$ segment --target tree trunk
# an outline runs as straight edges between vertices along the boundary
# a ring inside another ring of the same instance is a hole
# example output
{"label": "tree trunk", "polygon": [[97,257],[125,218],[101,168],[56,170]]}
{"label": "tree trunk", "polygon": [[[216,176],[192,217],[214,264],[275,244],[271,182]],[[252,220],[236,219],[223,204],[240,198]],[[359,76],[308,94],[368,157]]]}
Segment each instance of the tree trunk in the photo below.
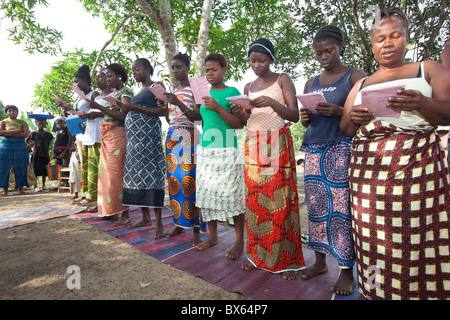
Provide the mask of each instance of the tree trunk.
{"label": "tree trunk", "polygon": [[142,9],[146,16],[152,20],[157,26],[159,30],[164,47],[165,53],[165,58],[171,77],[171,82],[174,89],[177,85],[177,82],[174,78],[170,66],[172,59],[177,53],[178,48],[177,43],[175,39],[175,35],[174,30],[171,19],[171,11],[170,2],[167,0],[159,0],[159,10],[156,10],[148,1],[144,0],[136,0],[136,2]]}
{"label": "tree trunk", "polygon": [[197,53],[194,75],[196,77],[204,75],[204,60],[206,56],[207,50],[208,38],[211,21],[212,7],[214,0],[204,0],[203,3],[201,22],[198,36]]}

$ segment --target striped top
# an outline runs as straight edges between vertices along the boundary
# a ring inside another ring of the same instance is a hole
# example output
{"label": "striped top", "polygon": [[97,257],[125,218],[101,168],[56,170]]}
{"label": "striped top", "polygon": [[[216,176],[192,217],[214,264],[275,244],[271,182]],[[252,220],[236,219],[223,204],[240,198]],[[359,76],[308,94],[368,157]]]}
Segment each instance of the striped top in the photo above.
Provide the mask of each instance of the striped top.
{"label": "striped top", "polygon": [[[261,108],[255,108],[251,109],[251,113],[249,118],[247,122],[247,128],[251,130],[263,130],[272,129],[270,130],[282,129],[285,125],[285,120],[278,115],[271,107],[265,107]],[[281,75],[281,73],[277,80],[270,86],[262,90],[255,92],[251,92],[251,83],[249,90],[249,98],[254,99],[260,96],[265,96],[270,97],[281,104],[285,106],[285,101],[283,95],[282,89],[279,84],[279,80]]]}
{"label": "striped top", "polygon": [[[172,104],[168,104],[168,108],[169,124],[170,126],[175,125],[184,126],[188,126],[193,127],[194,123],[190,120],[187,117],[181,109],[177,106]],[[191,87],[183,87],[185,88],[180,88],[173,91],[173,92],[181,102],[183,102],[189,110],[193,110],[192,104],[194,103],[193,94]]]}

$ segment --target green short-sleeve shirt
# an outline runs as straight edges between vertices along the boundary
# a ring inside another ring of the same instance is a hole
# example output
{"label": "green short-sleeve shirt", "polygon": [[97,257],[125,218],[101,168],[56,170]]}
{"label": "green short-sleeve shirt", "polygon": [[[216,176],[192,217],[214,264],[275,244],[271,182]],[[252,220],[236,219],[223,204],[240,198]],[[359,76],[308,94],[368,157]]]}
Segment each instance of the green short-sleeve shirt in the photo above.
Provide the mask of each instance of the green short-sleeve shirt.
{"label": "green short-sleeve shirt", "polygon": [[[235,129],[228,125],[216,111],[209,109],[203,104],[200,107],[200,111],[203,121],[203,129],[201,147],[213,148],[238,147]],[[239,90],[234,87],[228,87],[220,90],[210,90],[211,97],[217,101],[219,105],[226,109],[228,112],[233,113],[230,107],[232,103],[225,98],[240,95]]]}

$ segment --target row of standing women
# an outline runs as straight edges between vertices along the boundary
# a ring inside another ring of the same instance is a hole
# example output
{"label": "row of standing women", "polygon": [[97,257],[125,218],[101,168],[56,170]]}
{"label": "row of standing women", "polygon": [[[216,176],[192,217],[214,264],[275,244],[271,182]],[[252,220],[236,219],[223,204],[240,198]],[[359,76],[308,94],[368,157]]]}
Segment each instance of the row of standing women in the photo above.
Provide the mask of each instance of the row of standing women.
{"label": "row of standing women", "polygon": [[[100,129],[101,156],[98,184],[98,210],[100,219],[115,218],[117,226],[130,222],[128,207],[132,205],[142,207],[143,219],[130,227],[152,224],[149,208],[154,208],[157,224],[155,238],[174,236],[188,229],[193,230],[193,244],[202,251],[218,243],[217,220],[233,217],[236,228],[236,243],[225,255],[236,260],[244,250],[244,227],[247,231],[247,258],[241,267],[245,270],[258,268],[281,274],[284,279],[294,279],[298,270],[302,279],[309,279],[327,271],[326,255],[333,255],[342,270],[331,290],[339,294],[350,294],[354,288],[353,267],[356,263],[358,287],[363,297],[373,299],[446,299],[450,288],[448,215],[450,199],[449,171],[436,125],[450,125],[450,72],[439,63],[428,61],[417,63],[404,61],[409,25],[406,15],[395,7],[378,12],[372,24],[371,33],[372,48],[380,68],[370,76],[342,64],[340,57],[345,49],[338,27],[328,26],[319,29],[313,41],[313,47],[324,72],[306,82],[304,92],[322,92],[327,102],[317,105],[317,113],[312,113],[310,105],[298,109],[295,88],[288,75],[271,71],[271,65],[275,60],[275,51],[270,40],[260,39],[251,44],[247,54],[256,79],[245,86],[244,91],[251,99],[252,110],[231,103],[225,98],[239,94],[239,90],[224,83],[224,75],[227,69],[226,59],[218,53],[208,54],[205,64],[211,97],[204,97],[204,104],[196,106],[188,78],[190,62],[188,55],[178,54],[171,62],[172,73],[180,86],[167,95],[167,107],[161,107],[147,88],[156,84],[151,78],[152,68],[146,59],[137,59],[133,65],[133,76],[143,87],[136,96],[125,84],[128,72],[118,64],[113,64],[98,73],[97,85],[103,92],[86,103],[89,108],[98,110],[104,115]],[[288,123],[299,121],[307,128],[301,149],[305,154],[305,192],[309,224],[309,245],[316,253],[315,262],[306,268],[302,251],[294,151]],[[361,104],[361,92],[399,83],[406,87],[390,98],[387,106],[400,112],[399,118],[379,117]],[[164,200],[164,173],[166,169],[169,195],[175,228],[166,234],[160,218]],[[244,155],[240,154],[234,130],[247,126]],[[165,145],[165,160],[161,144],[161,123],[159,117],[165,115],[170,125]],[[119,107],[101,101],[113,88]],[[208,222],[210,237],[203,242],[200,234],[206,231]],[[203,132],[202,136],[194,123],[202,120]]]}

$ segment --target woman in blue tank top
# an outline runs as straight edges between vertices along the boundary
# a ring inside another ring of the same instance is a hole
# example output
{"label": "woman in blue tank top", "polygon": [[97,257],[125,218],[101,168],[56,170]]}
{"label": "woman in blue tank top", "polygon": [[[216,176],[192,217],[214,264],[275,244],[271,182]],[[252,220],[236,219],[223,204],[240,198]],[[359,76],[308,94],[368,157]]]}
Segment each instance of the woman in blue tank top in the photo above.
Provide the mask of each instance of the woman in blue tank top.
{"label": "woman in blue tank top", "polygon": [[326,255],[332,255],[337,258],[341,271],[336,283],[329,289],[337,294],[348,295],[352,293],[355,282],[353,278],[352,268],[354,263],[354,253],[352,237],[350,205],[349,201],[348,172],[351,149],[351,139],[345,137],[339,128],[344,105],[348,94],[355,83],[366,75],[361,71],[350,68],[342,64],[340,58],[344,50],[341,31],[338,27],[330,25],[320,28],[313,40],[313,46],[317,59],[324,69],[322,73],[305,83],[304,93],[323,93],[326,103],[319,103],[316,108],[317,113],[312,114],[309,106],[303,106],[300,110],[301,124],[307,128],[301,149],[305,154],[305,171],[304,175],[305,193],[309,222],[309,247],[315,251],[316,260],[314,264],[300,272],[301,279],[308,279],[327,271]]}

